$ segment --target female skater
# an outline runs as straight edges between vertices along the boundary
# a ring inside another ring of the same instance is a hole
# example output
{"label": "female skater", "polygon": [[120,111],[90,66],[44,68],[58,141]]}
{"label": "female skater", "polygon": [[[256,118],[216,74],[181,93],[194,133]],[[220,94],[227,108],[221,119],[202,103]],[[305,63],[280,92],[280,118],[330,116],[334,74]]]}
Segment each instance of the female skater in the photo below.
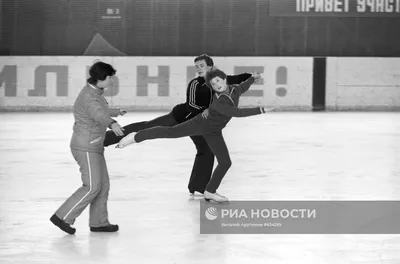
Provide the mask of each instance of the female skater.
{"label": "female skater", "polygon": [[216,192],[221,182],[231,165],[231,161],[229,153],[222,134],[222,130],[233,117],[246,117],[265,113],[264,107],[244,108],[238,108],[239,100],[240,96],[247,91],[256,79],[260,78],[259,74],[255,73],[245,81],[238,85],[227,85],[227,75],[219,69],[215,69],[208,72],[205,79],[208,86],[211,86],[216,93],[210,106],[207,113],[199,114],[195,117],[183,123],[170,127],[159,126],[142,130],[136,133],[132,133],[123,138],[117,146],[117,148],[123,148],[130,144],[158,138],[177,138],[196,135],[202,135],[205,139],[217,159],[218,164],[213,173],[204,193],[204,197],[206,201],[212,200],[221,203],[228,202],[227,197],[221,195]]}

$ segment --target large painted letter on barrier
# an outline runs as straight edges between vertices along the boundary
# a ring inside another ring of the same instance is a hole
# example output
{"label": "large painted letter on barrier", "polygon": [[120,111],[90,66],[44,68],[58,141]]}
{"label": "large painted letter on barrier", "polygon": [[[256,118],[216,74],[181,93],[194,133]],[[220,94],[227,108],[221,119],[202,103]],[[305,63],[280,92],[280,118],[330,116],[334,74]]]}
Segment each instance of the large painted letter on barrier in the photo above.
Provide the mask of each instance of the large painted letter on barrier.
{"label": "large painted letter on barrier", "polygon": [[169,66],[158,66],[158,76],[149,76],[148,71],[148,66],[138,66],[137,69],[137,96],[148,96],[148,84],[150,83],[154,83],[158,84],[158,96],[168,97],[169,95]]}
{"label": "large painted letter on barrier", "polygon": [[56,96],[61,96],[68,97],[68,66],[49,65],[47,66],[38,66],[35,71],[35,76],[34,89],[28,91],[28,96],[42,97],[46,97],[47,93],[47,73],[56,73]]}
{"label": "large painted letter on barrier", "polygon": [[5,65],[0,73],[0,88],[4,83],[5,91],[4,96],[7,97],[16,97],[17,93],[17,66],[15,65]]}

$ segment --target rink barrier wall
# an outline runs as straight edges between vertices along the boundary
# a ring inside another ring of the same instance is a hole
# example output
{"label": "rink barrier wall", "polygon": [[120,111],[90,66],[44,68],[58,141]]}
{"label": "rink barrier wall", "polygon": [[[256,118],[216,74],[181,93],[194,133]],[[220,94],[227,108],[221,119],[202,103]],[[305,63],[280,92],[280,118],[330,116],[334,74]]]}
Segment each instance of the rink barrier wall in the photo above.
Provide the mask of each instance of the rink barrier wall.
{"label": "rink barrier wall", "polygon": [[[105,95],[111,107],[124,107],[130,110],[148,110],[164,111],[169,110],[177,104],[185,101],[187,84],[196,75],[192,57],[68,57],[34,57],[0,57],[0,111],[70,111],[77,95],[84,85],[88,74],[88,70],[95,60],[99,59],[112,64],[117,70],[114,87],[107,90]],[[273,106],[279,111],[344,110],[396,110],[400,108],[399,80],[400,68],[400,58],[331,58],[291,57],[213,57],[216,67],[223,69],[228,74],[236,74],[257,71],[263,73],[264,83],[253,85],[243,96],[240,101],[240,107],[248,107],[260,105]]]}
{"label": "rink barrier wall", "polygon": [[[190,80],[196,76],[194,65],[194,57],[88,57],[0,57],[0,100],[1,110],[25,110],[29,111],[64,110],[71,110],[75,99],[85,83],[90,65],[97,59],[110,63],[117,69],[117,76],[114,88],[106,90],[105,96],[111,106],[128,108],[130,110],[168,110],[179,103],[185,102],[187,85]],[[262,105],[269,106],[277,106],[282,110],[312,110],[312,78],[313,58],[235,57],[213,57],[216,67],[223,69],[227,74],[234,74],[257,71],[263,73],[264,83],[254,85],[241,97],[240,106],[245,107]]]}
{"label": "rink barrier wall", "polygon": [[387,110],[400,110],[400,58],[349,58],[327,58],[326,77],[326,110],[339,111],[352,110],[370,110],[374,111]]}

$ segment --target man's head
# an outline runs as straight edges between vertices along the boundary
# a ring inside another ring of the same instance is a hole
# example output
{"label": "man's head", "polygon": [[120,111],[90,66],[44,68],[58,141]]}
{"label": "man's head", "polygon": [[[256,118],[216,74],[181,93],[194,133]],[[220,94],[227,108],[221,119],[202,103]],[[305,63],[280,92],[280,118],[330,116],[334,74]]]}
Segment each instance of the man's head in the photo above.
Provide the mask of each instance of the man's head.
{"label": "man's head", "polygon": [[206,73],[205,79],[207,86],[212,87],[213,90],[219,93],[226,91],[228,86],[227,81],[227,75],[222,71],[218,69],[214,69],[209,71]]}
{"label": "man's head", "polygon": [[90,78],[87,79],[88,83],[95,85],[99,88],[103,89],[106,88],[110,87],[112,84],[112,76],[114,76],[116,72],[116,70],[109,64],[100,61],[95,63],[90,67],[89,73],[90,77]]}
{"label": "man's head", "polygon": [[213,68],[214,64],[212,58],[206,54],[202,54],[194,59],[194,61],[196,69],[197,72],[200,77],[204,77],[207,72]]}

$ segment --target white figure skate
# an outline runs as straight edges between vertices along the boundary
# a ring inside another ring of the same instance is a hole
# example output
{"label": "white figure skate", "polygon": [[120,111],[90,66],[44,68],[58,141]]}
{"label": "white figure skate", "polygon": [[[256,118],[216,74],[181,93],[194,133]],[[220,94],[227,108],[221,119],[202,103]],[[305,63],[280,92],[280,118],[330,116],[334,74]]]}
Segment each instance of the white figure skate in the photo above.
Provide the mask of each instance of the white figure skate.
{"label": "white figure skate", "polygon": [[218,203],[228,203],[228,198],[217,193],[211,193],[207,191],[204,192],[204,197],[205,201],[210,202],[208,201],[212,200]]}
{"label": "white figure skate", "polygon": [[120,140],[121,141],[117,144],[116,148],[121,148],[119,149],[125,148],[125,147],[134,143],[138,143],[135,140],[135,138],[136,132],[133,132],[129,134]]}

